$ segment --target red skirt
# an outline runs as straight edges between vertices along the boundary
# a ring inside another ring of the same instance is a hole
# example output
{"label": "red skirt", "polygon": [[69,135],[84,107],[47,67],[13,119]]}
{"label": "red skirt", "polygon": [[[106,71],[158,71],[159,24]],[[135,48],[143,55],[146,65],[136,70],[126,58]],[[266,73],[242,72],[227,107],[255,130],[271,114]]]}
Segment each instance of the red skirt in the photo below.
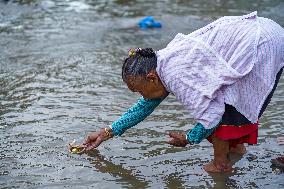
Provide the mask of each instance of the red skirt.
{"label": "red skirt", "polygon": [[241,144],[245,143],[252,144],[257,144],[258,130],[258,123],[254,123],[249,124],[246,124],[241,126],[227,125],[222,125],[218,126],[216,130],[213,133],[213,134],[208,137],[207,140],[212,143],[212,136],[216,137],[222,140],[229,141],[229,146],[232,147],[236,147],[237,144]]}

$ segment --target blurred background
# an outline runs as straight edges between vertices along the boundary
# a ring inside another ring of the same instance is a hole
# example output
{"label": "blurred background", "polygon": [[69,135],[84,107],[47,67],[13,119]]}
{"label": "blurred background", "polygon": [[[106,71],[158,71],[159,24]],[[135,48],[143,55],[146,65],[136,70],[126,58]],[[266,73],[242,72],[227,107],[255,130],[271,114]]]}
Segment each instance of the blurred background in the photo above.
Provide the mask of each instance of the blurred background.
{"label": "blurred background", "polygon": [[[158,50],[164,47],[178,33],[187,34],[225,15],[242,15],[258,10],[258,16],[269,17],[284,27],[284,0],[236,0],[158,0],[154,1],[136,0],[28,0],[0,0],[0,188],[174,188],[284,188],[284,175],[271,168],[270,160],[284,153],[284,147],[276,143],[277,136],[284,135],[283,125],[284,105],[284,82],[282,77],[272,100],[260,122],[258,145],[248,147],[248,153],[235,164],[236,172],[230,175],[210,175],[203,171],[202,165],[212,159],[212,145],[205,140],[199,145],[176,148],[165,144],[167,137],[165,132],[169,130],[185,131],[193,127],[194,121],[173,96],[168,98],[143,122],[128,131],[121,137],[117,137],[102,144],[98,149],[89,154],[78,155],[70,154],[67,150],[67,144],[75,139],[80,143],[89,132],[108,126],[140,97],[136,94],[131,93],[121,79],[121,66],[128,49],[134,47],[151,47]],[[139,29],[137,24],[140,20],[149,14],[164,25],[161,29]]]}

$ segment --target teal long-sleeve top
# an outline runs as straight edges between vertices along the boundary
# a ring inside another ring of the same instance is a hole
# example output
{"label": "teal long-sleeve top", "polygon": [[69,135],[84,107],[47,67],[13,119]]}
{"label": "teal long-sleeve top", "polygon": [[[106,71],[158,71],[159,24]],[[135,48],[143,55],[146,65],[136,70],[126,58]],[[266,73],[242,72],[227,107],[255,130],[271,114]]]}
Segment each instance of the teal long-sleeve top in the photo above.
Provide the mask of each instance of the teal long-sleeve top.
{"label": "teal long-sleeve top", "polygon": [[[144,120],[147,116],[151,114],[154,110],[164,99],[146,99],[142,97],[117,120],[113,122],[110,126],[115,136],[120,136],[128,129],[136,125],[140,122]],[[214,128],[209,129],[205,129],[203,125],[201,123],[197,123],[194,127],[193,129],[188,132],[187,131],[186,137],[189,143],[192,144],[197,144],[199,143],[213,133],[213,132],[218,125]]]}

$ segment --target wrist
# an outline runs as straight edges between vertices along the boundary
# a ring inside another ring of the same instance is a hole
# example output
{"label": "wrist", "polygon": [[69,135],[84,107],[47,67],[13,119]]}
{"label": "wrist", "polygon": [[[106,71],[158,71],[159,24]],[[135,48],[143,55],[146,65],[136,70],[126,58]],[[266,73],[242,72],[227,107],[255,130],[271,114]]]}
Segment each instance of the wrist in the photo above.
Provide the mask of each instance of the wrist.
{"label": "wrist", "polygon": [[190,140],[188,136],[188,133],[190,132],[190,131],[185,134],[187,143],[191,145],[193,144]]}
{"label": "wrist", "polygon": [[112,138],[114,135],[112,129],[109,127],[107,127],[102,130],[104,130],[104,134],[106,138],[107,139]]}

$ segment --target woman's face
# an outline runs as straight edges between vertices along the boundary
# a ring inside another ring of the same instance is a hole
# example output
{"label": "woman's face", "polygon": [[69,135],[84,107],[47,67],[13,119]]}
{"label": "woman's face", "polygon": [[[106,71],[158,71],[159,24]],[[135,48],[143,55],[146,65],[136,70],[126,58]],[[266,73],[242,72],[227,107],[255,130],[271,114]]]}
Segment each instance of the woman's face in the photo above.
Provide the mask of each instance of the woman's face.
{"label": "woman's face", "polygon": [[152,99],[163,98],[167,96],[169,94],[168,93],[160,80],[156,72],[155,71],[151,71],[145,78],[145,76],[129,77],[128,78],[126,83],[129,89],[133,92],[137,92],[141,94],[145,99]]}

